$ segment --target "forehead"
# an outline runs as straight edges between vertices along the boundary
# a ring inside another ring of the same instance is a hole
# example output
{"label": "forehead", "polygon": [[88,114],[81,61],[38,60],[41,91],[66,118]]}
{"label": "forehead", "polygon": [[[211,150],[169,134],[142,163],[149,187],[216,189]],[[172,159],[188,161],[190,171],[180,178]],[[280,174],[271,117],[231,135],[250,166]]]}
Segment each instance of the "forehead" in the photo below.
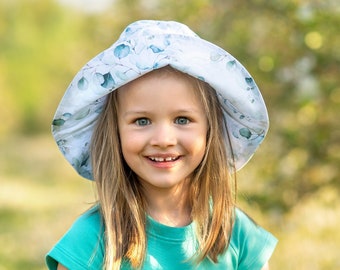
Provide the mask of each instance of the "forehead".
{"label": "forehead", "polygon": [[196,102],[201,100],[201,94],[199,89],[198,80],[184,73],[171,69],[164,68],[162,69],[153,71],[128,83],[117,90],[118,100],[119,103],[129,103],[130,100],[134,99],[138,99],[141,101],[148,99],[163,98],[167,99],[169,102],[177,98],[177,102],[181,99],[193,100]]}

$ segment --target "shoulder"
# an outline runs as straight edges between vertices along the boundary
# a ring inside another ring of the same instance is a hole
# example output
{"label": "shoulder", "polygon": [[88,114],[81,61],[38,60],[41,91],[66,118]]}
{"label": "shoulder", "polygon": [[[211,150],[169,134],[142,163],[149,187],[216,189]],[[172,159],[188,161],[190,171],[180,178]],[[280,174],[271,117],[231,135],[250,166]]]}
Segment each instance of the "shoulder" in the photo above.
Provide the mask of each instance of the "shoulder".
{"label": "shoulder", "polygon": [[103,223],[101,219],[101,215],[97,206],[87,211],[76,219],[74,223],[66,233],[61,240],[68,240],[72,241],[74,239],[80,241],[84,244],[89,243],[87,244],[92,244],[93,241],[100,239],[103,233]]}
{"label": "shoulder", "polygon": [[100,269],[104,255],[103,228],[101,220],[101,216],[97,207],[96,207],[89,210],[78,218],[59,241],[47,255],[46,260],[49,269],[54,269],[58,262],[70,269]]}
{"label": "shoulder", "polygon": [[277,240],[272,234],[265,230],[257,224],[248,216],[244,212],[239,209],[235,209],[235,220],[234,224],[229,248],[231,248],[238,258],[239,269],[261,269],[270,258],[274,250],[277,243]]}
{"label": "shoulder", "polygon": [[101,218],[101,214],[100,214],[98,206],[96,206],[87,211],[76,219],[69,231],[70,232],[74,231],[75,232],[79,234],[80,233],[84,231],[96,234],[98,235],[101,231],[103,228],[103,224]]}

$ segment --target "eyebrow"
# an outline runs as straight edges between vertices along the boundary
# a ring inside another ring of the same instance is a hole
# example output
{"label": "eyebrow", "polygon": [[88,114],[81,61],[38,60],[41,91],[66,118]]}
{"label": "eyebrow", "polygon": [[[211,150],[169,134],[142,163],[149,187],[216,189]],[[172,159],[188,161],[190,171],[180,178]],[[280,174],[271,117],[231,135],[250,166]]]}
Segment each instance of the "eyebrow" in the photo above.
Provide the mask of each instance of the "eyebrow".
{"label": "eyebrow", "polygon": [[[131,115],[147,115],[152,113],[150,111],[140,110],[131,110],[123,113],[124,118],[125,117]],[[188,109],[182,109],[171,112],[171,114],[189,114],[193,113],[194,114],[199,113],[199,110],[191,109],[192,108]]]}
{"label": "eyebrow", "polygon": [[145,111],[126,111],[128,112],[124,112],[122,115],[123,117],[127,117],[133,115],[131,116],[138,115],[145,115],[148,113]]}

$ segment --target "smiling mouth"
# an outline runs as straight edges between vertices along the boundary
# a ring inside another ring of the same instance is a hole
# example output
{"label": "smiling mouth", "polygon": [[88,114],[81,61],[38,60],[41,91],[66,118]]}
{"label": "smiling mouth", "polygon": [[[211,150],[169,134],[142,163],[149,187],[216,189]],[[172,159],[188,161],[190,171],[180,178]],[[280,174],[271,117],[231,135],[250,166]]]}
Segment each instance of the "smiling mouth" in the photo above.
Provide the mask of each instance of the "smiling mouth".
{"label": "smiling mouth", "polygon": [[151,161],[156,162],[170,162],[175,161],[179,159],[179,157],[165,157],[167,158],[159,157],[148,157]]}

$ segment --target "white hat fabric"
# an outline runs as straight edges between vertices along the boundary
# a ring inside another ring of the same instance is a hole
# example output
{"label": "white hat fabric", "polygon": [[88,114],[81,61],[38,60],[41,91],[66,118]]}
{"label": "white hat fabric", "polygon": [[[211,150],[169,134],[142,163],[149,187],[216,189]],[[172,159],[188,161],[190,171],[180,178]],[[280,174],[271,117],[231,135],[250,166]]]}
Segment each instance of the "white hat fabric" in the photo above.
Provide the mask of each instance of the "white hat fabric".
{"label": "white hat fabric", "polygon": [[57,109],[52,125],[52,133],[60,149],[65,157],[80,175],[88,179],[93,179],[89,152],[92,134],[98,117],[102,110],[108,94],[129,82],[153,70],[169,65],[178,70],[208,83],[217,91],[227,125],[237,170],[243,167],[252,156],[266,135],[269,125],[267,110],[258,87],[246,69],[231,55],[221,48],[201,38],[185,25],[172,21],[160,21],[144,20],[132,23],[125,29],[117,41],[110,47],[89,61],[76,75],[69,86]]}

